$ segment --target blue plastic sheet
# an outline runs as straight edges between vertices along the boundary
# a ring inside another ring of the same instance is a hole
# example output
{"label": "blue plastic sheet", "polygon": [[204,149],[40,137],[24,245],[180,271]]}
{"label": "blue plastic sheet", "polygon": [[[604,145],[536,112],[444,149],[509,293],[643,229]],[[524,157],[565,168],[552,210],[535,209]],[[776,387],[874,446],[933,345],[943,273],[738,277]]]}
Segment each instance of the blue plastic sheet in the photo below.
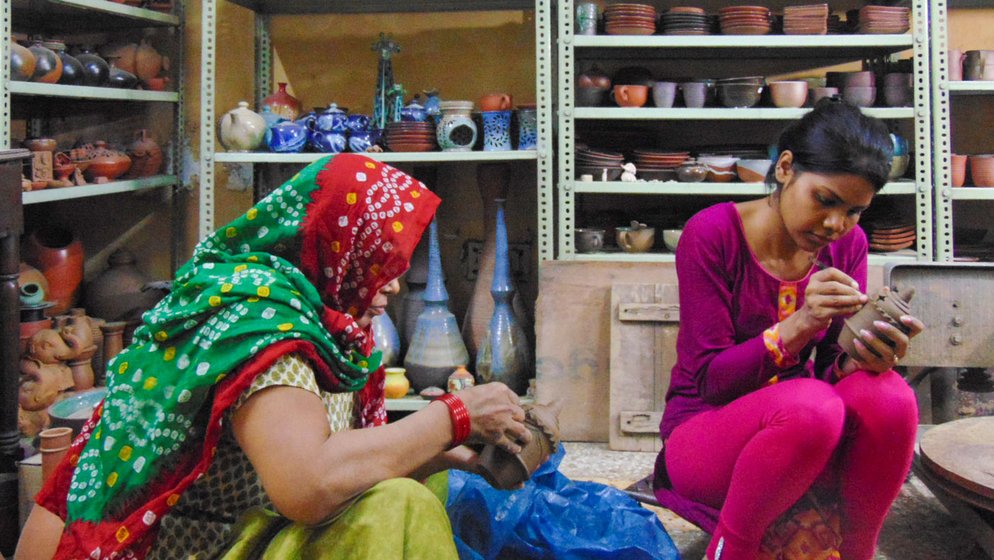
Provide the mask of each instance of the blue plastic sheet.
{"label": "blue plastic sheet", "polygon": [[657,516],[620,490],[594,482],[572,481],[557,470],[565,453],[561,444],[557,451],[520,490],[504,491],[494,489],[480,476],[456,470],[449,471],[449,493],[447,507],[461,560],[555,559],[560,560],[612,559],[639,560],[678,560],[679,553]]}

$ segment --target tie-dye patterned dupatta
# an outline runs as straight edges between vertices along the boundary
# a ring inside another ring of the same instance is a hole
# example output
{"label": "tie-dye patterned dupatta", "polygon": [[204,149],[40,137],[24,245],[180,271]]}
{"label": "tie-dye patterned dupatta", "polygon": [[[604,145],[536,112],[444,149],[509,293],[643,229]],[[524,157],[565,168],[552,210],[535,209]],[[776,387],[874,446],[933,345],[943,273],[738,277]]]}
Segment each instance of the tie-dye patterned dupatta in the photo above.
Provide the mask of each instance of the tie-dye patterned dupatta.
{"label": "tie-dye patterned dupatta", "polygon": [[379,353],[372,351],[372,337],[354,321],[364,313],[378,290],[408,269],[410,256],[440,201],[424,185],[392,167],[358,155],[344,154],[316,161],[240,217],[198,244],[192,259],[179,270],[170,295],[145,315],[132,344],[107,365],[108,395],[39,496],[37,501],[67,521],[57,558],[143,557],[154,540],[158,521],[181,497],[182,492],[209,468],[225,411],[252,382],[281,355],[294,351],[310,360],[325,391],[360,391],[360,425],[385,423]]}

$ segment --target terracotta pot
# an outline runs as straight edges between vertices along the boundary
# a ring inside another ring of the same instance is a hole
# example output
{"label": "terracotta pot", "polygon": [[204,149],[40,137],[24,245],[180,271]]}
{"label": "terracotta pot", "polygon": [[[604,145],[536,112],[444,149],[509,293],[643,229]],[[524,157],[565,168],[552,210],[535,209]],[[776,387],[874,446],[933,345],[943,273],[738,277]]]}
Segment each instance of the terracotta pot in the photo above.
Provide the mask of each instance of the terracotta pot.
{"label": "terracotta pot", "polygon": [[68,427],[56,427],[43,430],[38,435],[40,443],[39,447],[42,454],[42,482],[46,481],[61,461],[69,449],[72,442],[73,430]]}
{"label": "terracotta pot", "polygon": [[53,171],[58,181],[67,181],[77,167],[72,161],[68,154],[60,152],[55,155],[55,159],[53,163]]}
{"label": "terracotta pot", "polygon": [[131,159],[132,164],[126,176],[130,178],[135,177],[147,177],[159,174],[163,164],[163,153],[156,141],[149,136],[146,129],[141,129],[136,132],[134,141],[128,149],[128,155]]}
{"label": "terracotta pot", "polygon": [[108,362],[119,354],[124,349],[123,336],[127,323],[123,321],[114,321],[112,322],[106,322],[100,325],[104,339],[102,357],[103,362]]}
{"label": "terracotta pot", "polygon": [[131,72],[137,75],[139,79],[145,82],[158,76],[163,68],[163,56],[145,39],[143,39],[137,49],[136,54],[135,69]]}
{"label": "terracotta pot", "polygon": [[57,148],[57,140],[50,138],[27,138],[21,144],[26,148],[32,151],[39,152],[45,151],[50,152],[54,152]]}
{"label": "terracotta pot", "polygon": [[512,96],[505,93],[491,93],[481,97],[477,103],[480,111],[501,111],[511,109],[513,106]]}
{"label": "terracotta pot", "polygon": [[131,161],[130,157],[120,151],[109,149],[105,141],[96,141],[91,160],[85,172],[87,179],[99,183],[109,182],[119,177],[128,171],[131,165]]}
{"label": "terracotta pot", "polygon": [[951,157],[951,187],[962,187],[965,183],[967,161],[968,157],[966,155],[952,154]]}
{"label": "terracotta pot", "polygon": [[644,106],[648,99],[649,87],[642,85],[615,85],[612,91],[611,96],[615,103],[621,107],[640,107]]}
{"label": "terracotta pot", "polygon": [[114,58],[117,67],[133,74],[136,73],[136,58],[139,47],[137,43],[132,42],[130,43],[115,43],[109,44],[100,49],[100,55],[105,59]]}
{"label": "terracotta pot", "polygon": [[83,275],[83,266],[84,258],[82,244],[70,231],[56,227],[47,227],[35,231],[25,237],[22,255],[27,263],[40,269],[49,283],[49,294],[46,299],[56,304],[48,311],[49,316],[65,313],[78,301],[80,286]]}
{"label": "terracotta pot", "polygon": [[480,454],[479,467],[481,476],[492,486],[499,489],[508,490],[516,488],[530,477],[555,451],[559,443],[558,405],[535,405],[526,409],[525,425],[531,433],[532,439],[516,456],[494,445],[487,445]]}
{"label": "terracotta pot", "polygon": [[108,260],[108,268],[87,284],[85,292],[86,307],[93,315],[109,321],[138,321],[144,312],[152,308],[163,297],[159,290],[142,290],[152,279],[137,268],[134,254],[125,247],[112,252]]}
{"label": "terracotta pot", "polygon": [[31,50],[15,41],[11,41],[10,50],[10,57],[11,79],[18,81],[26,81],[30,80],[34,72],[36,64],[36,60],[34,55]]}
{"label": "terracotta pot", "polygon": [[[847,354],[858,358],[853,341],[858,338],[861,330],[869,331],[885,342],[890,342],[887,338],[879,332],[874,325],[874,321],[884,321],[895,326],[907,334],[911,330],[899,321],[900,317],[909,313],[910,309],[909,303],[914,295],[914,288],[907,288],[899,291],[893,291],[887,286],[877,291],[860,311],[845,321],[843,329],[839,336],[838,343]],[[865,345],[872,353],[877,354],[872,347]]]}

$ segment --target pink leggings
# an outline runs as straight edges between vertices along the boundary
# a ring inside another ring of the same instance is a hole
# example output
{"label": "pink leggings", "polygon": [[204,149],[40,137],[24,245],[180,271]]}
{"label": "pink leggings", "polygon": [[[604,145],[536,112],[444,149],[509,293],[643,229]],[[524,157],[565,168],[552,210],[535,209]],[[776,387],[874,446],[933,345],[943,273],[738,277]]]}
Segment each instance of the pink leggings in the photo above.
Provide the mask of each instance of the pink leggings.
{"label": "pink leggings", "polygon": [[835,385],[812,379],[790,379],[743,396],[722,408],[697,415],[676,428],[665,443],[666,468],[674,490],[685,497],[720,509],[719,521],[708,550],[708,558],[713,560],[719,541],[723,541],[720,560],[752,560],[757,556],[762,537],[769,526],[813,485],[832,487],[841,500],[842,534],[841,556],[845,560],[871,560],[884,518],[900,490],[911,463],[917,427],[917,406],[914,392],[895,371],[879,374],[857,371]]}

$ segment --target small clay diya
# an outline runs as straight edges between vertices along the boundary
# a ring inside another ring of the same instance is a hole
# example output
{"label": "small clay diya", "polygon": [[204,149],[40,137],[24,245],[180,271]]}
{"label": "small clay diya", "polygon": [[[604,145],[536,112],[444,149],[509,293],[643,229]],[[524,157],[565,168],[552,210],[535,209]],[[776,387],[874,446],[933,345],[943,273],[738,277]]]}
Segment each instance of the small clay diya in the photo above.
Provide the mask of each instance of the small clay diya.
{"label": "small clay diya", "polygon": [[556,404],[548,405],[537,404],[526,408],[525,426],[531,431],[532,439],[528,444],[523,446],[520,453],[512,454],[500,447],[490,444],[486,445],[480,454],[479,468],[481,476],[494,488],[508,490],[517,488],[533,474],[556,450],[560,437],[558,421],[559,406]]}
{"label": "small clay diya", "polygon": [[[887,287],[883,287],[874,294],[860,311],[845,321],[842,331],[839,336],[839,344],[848,355],[854,357],[858,356],[853,341],[860,337],[860,331],[865,329],[893,347],[894,343],[878,331],[874,324],[875,321],[884,321],[895,326],[906,334],[910,333],[910,328],[900,322],[900,317],[909,314],[910,308],[909,303],[914,295],[915,291],[913,287],[906,287],[899,290],[892,290]],[[876,356],[881,357],[872,347],[867,345],[867,349]]]}

